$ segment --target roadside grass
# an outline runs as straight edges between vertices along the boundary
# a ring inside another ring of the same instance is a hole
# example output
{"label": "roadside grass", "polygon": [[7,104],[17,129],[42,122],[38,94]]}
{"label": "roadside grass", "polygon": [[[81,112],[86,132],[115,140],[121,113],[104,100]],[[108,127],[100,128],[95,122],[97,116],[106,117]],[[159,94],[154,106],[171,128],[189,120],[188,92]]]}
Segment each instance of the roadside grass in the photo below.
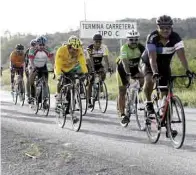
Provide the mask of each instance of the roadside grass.
{"label": "roadside grass", "polygon": [[[174,89],[175,94],[179,96],[182,101],[184,106],[195,107],[196,107],[196,87],[194,86],[193,88],[189,89],[182,88],[178,88]],[[107,86],[109,96],[109,100],[116,100],[118,92],[116,77],[115,73],[110,77],[108,73],[105,81]],[[10,74],[9,69],[3,71],[3,77],[0,78],[1,85],[1,89],[10,91]],[[53,75],[54,74],[49,74],[49,85],[51,94],[57,93],[56,92],[56,86],[57,82],[56,78],[55,80],[52,79]],[[24,76],[25,77],[24,79],[26,82],[26,77]]]}

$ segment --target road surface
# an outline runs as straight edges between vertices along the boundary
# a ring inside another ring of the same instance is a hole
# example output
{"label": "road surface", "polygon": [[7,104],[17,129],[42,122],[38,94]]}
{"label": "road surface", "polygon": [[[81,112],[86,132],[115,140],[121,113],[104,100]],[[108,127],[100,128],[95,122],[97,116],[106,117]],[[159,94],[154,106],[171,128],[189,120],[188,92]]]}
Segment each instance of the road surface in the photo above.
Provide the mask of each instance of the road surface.
{"label": "road surface", "polygon": [[[34,115],[30,108],[26,105],[22,107],[18,105],[13,105],[10,93],[4,91],[0,91],[1,97],[1,133],[2,137],[1,148],[2,153],[1,158],[3,175],[14,174],[12,175],[25,174],[62,175],[138,175],[196,175],[196,109],[186,109],[187,127],[186,139],[184,145],[181,149],[177,150],[172,147],[169,139],[165,139],[165,130],[163,129],[159,142],[155,145],[149,143],[145,132],[138,131],[136,123],[132,118],[130,125],[126,128],[121,127],[115,110],[116,106],[114,102],[109,103],[107,114],[102,114],[97,110],[92,113],[90,111],[83,119],[81,130],[77,133],[71,130],[71,126],[69,120],[64,129],[59,128],[54,117],[54,108],[52,110],[47,118],[40,115]],[[34,151],[35,158],[31,158],[25,154]],[[54,100],[52,100],[52,106],[54,107]]]}

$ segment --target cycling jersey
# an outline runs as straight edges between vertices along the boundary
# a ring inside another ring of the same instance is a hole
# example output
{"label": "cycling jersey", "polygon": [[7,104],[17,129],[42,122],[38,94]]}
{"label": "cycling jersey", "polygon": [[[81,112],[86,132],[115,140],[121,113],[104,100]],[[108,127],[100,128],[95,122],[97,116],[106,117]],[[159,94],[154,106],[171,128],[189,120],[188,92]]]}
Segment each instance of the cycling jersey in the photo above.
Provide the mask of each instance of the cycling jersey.
{"label": "cycling jersey", "polygon": [[129,61],[129,66],[132,67],[138,66],[140,59],[141,56],[145,49],[145,47],[141,44],[139,42],[138,47],[134,48],[133,49],[128,46],[128,44],[124,44],[121,48],[120,55],[117,59],[117,61],[116,59],[117,64],[121,62],[122,59],[128,59]]}
{"label": "cycling jersey", "polygon": [[142,56],[142,61],[147,64],[149,65],[149,59],[148,52],[151,51],[156,51],[157,55],[157,64],[165,62],[164,63],[169,66],[172,58],[176,50],[177,50],[184,47],[183,41],[182,41],[180,37],[177,33],[172,31],[169,37],[169,38],[168,42],[164,45],[160,42],[160,36],[157,30],[148,35],[147,40],[146,49],[143,55]]}
{"label": "cycling jersey", "polygon": [[23,67],[25,60],[25,56],[23,52],[21,55],[16,52],[18,51],[13,51],[10,55],[11,66],[12,65],[15,67]]}
{"label": "cycling jersey", "polygon": [[93,59],[95,67],[96,65],[100,65],[102,62],[102,60],[104,56],[108,56],[109,55],[108,51],[109,53],[107,46],[103,44],[101,44],[101,47],[97,50],[96,51],[93,44],[92,44],[87,47],[88,55],[87,59],[89,59],[91,56]]}
{"label": "cycling jersey", "polygon": [[34,65],[39,68],[42,67],[43,67],[47,64],[48,60],[49,57],[49,59],[53,57],[54,53],[53,55],[53,50],[51,48],[47,47],[43,50],[40,50],[36,48],[30,48],[28,55],[29,59],[32,59],[34,61]]}
{"label": "cycling jersey", "polygon": [[82,48],[79,49],[76,57],[72,57],[69,52],[68,47],[67,45],[63,45],[65,46],[61,46],[57,51],[55,58],[55,72],[58,76],[59,75],[63,72],[60,70],[66,71],[64,72],[69,72],[75,67],[79,65],[80,65],[82,74],[83,73],[87,73],[88,71],[86,66],[86,62]]}

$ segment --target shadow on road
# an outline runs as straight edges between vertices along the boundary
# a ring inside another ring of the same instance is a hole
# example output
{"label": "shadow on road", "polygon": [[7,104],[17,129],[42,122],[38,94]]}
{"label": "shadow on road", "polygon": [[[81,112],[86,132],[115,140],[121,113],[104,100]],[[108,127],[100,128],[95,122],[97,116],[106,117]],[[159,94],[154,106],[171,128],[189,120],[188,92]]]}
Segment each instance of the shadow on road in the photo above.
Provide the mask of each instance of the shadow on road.
{"label": "shadow on road", "polygon": [[[134,136],[128,136],[115,134],[102,132],[98,131],[93,131],[82,129],[80,132],[91,135],[94,135],[104,137],[108,139],[114,139],[119,141],[128,142],[133,142],[145,144],[150,144],[152,143],[148,142],[148,139],[146,138],[141,138]],[[196,147],[189,145],[185,145],[180,149],[186,150],[190,152],[196,152]],[[157,144],[157,146],[159,145],[163,145],[169,147],[171,147],[170,141],[169,140],[167,141],[160,140]]]}
{"label": "shadow on road", "polygon": [[17,116],[13,116],[9,115],[11,116],[5,115],[4,114],[0,116],[3,118],[5,118],[14,119],[19,121],[32,122],[36,123],[51,124],[55,124],[55,121],[50,121],[42,119],[34,118],[35,119],[31,118],[23,117],[19,116],[15,115]]}

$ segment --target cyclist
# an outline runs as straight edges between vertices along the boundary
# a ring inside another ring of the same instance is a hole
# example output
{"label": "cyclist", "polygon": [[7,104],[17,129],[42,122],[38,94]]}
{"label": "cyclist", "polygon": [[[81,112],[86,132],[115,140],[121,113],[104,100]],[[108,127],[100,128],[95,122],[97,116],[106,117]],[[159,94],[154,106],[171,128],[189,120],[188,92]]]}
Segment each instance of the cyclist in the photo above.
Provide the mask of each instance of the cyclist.
{"label": "cyclist", "polygon": [[34,39],[30,41],[30,47],[26,50],[25,55],[25,73],[27,82],[26,80],[27,98],[28,96],[27,100],[28,98],[28,104],[30,101],[30,92],[29,77],[29,67],[28,69],[29,61],[29,56],[28,58],[29,50],[32,48],[36,49],[35,48],[37,47],[37,43],[36,39]]}
{"label": "cyclist", "polygon": [[[116,72],[117,83],[119,88],[118,103],[119,114],[122,119],[121,123],[124,124],[129,123],[130,121],[129,117],[125,114],[125,103],[126,87],[128,84],[131,77],[129,76],[137,76],[141,77],[141,75],[139,72],[138,67],[141,56],[145,49],[145,48],[140,42],[139,44],[139,39],[140,35],[138,31],[129,31],[126,36],[127,40],[127,43],[122,46],[120,52],[120,56],[117,58],[116,63],[117,63]],[[143,79],[139,79],[141,87],[143,84]]]}
{"label": "cyclist", "polygon": [[[37,47],[33,48],[30,48],[28,55],[29,59],[29,76],[30,90],[31,98],[30,103],[34,104],[35,92],[35,87],[34,82],[36,74],[38,73],[38,77],[40,77],[45,76],[47,81],[48,81],[48,74],[47,65],[48,59],[50,59],[54,67],[53,51],[52,49],[47,46],[46,47],[47,38],[43,36],[41,36],[36,39],[37,43]],[[48,89],[45,89],[45,93],[48,93],[47,90]],[[44,105],[43,107],[47,109],[47,106]]]}
{"label": "cyclist", "polygon": [[[61,101],[60,100],[60,91],[62,87],[61,86],[62,74],[62,70],[67,73],[70,72],[80,73],[84,73],[84,74],[88,72],[86,65],[86,61],[83,53],[81,45],[81,41],[75,36],[71,36],[68,40],[67,45],[62,45],[57,51],[55,58],[55,73],[57,76],[58,81],[57,86],[56,102],[56,106],[55,110],[58,114],[58,105]],[[69,112],[69,103],[66,111],[67,115]]]}
{"label": "cyclist", "polygon": [[11,89],[13,93],[14,89],[14,80],[16,72],[17,71],[19,75],[21,75],[23,79],[23,77],[24,65],[25,61],[24,46],[22,44],[18,44],[15,46],[15,50],[10,54],[10,63],[11,79]]}
{"label": "cyclist", "polygon": [[[87,64],[88,69],[90,73],[92,73],[99,71],[100,76],[101,76],[103,81],[105,80],[106,76],[106,75],[103,64],[102,63],[103,57],[106,64],[106,69],[108,72],[112,72],[112,70],[110,67],[108,58],[109,52],[108,54],[108,49],[106,45],[102,44],[102,35],[100,34],[95,34],[93,37],[93,39],[94,43],[88,46],[87,49],[88,54],[86,54]],[[90,79],[90,83],[88,85],[88,95],[89,103],[88,107],[91,108],[93,107],[90,97],[91,97],[92,86],[94,81],[94,77],[93,74],[92,75]]]}
{"label": "cyclist", "polygon": [[[157,29],[148,35],[146,43],[146,49],[142,56],[141,62],[140,63],[140,67],[141,71],[144,75],[144,92],[147,98],[146,107],[149,114],[153,114],[154,110],[153,105],[151,100],[151,96],[153,89],[154,80],[155,80],[160,77],[159,85],[162,86],[167,86],[168,80],[171,74],[171,70],[170,66],[171,60],[175,52],[177,55],[186,71],[187,76],[192,76],[192,74],[189,68],[187,60],[185,55],[184,46],[183,42],[179,34],[173,31],[173,21],[171,17],[166,15],[164,15],[159,17],[156,19]],[[164,97],[163,96],[167,95],[168,90],[166,89],[161,89],[162,93],[162,98]],[[177,131],[173,130],[172,134],[173,134],[175,138],[175,135],[177,135]],[[166,131],[166,135],[167,137],[167,133]]]}

